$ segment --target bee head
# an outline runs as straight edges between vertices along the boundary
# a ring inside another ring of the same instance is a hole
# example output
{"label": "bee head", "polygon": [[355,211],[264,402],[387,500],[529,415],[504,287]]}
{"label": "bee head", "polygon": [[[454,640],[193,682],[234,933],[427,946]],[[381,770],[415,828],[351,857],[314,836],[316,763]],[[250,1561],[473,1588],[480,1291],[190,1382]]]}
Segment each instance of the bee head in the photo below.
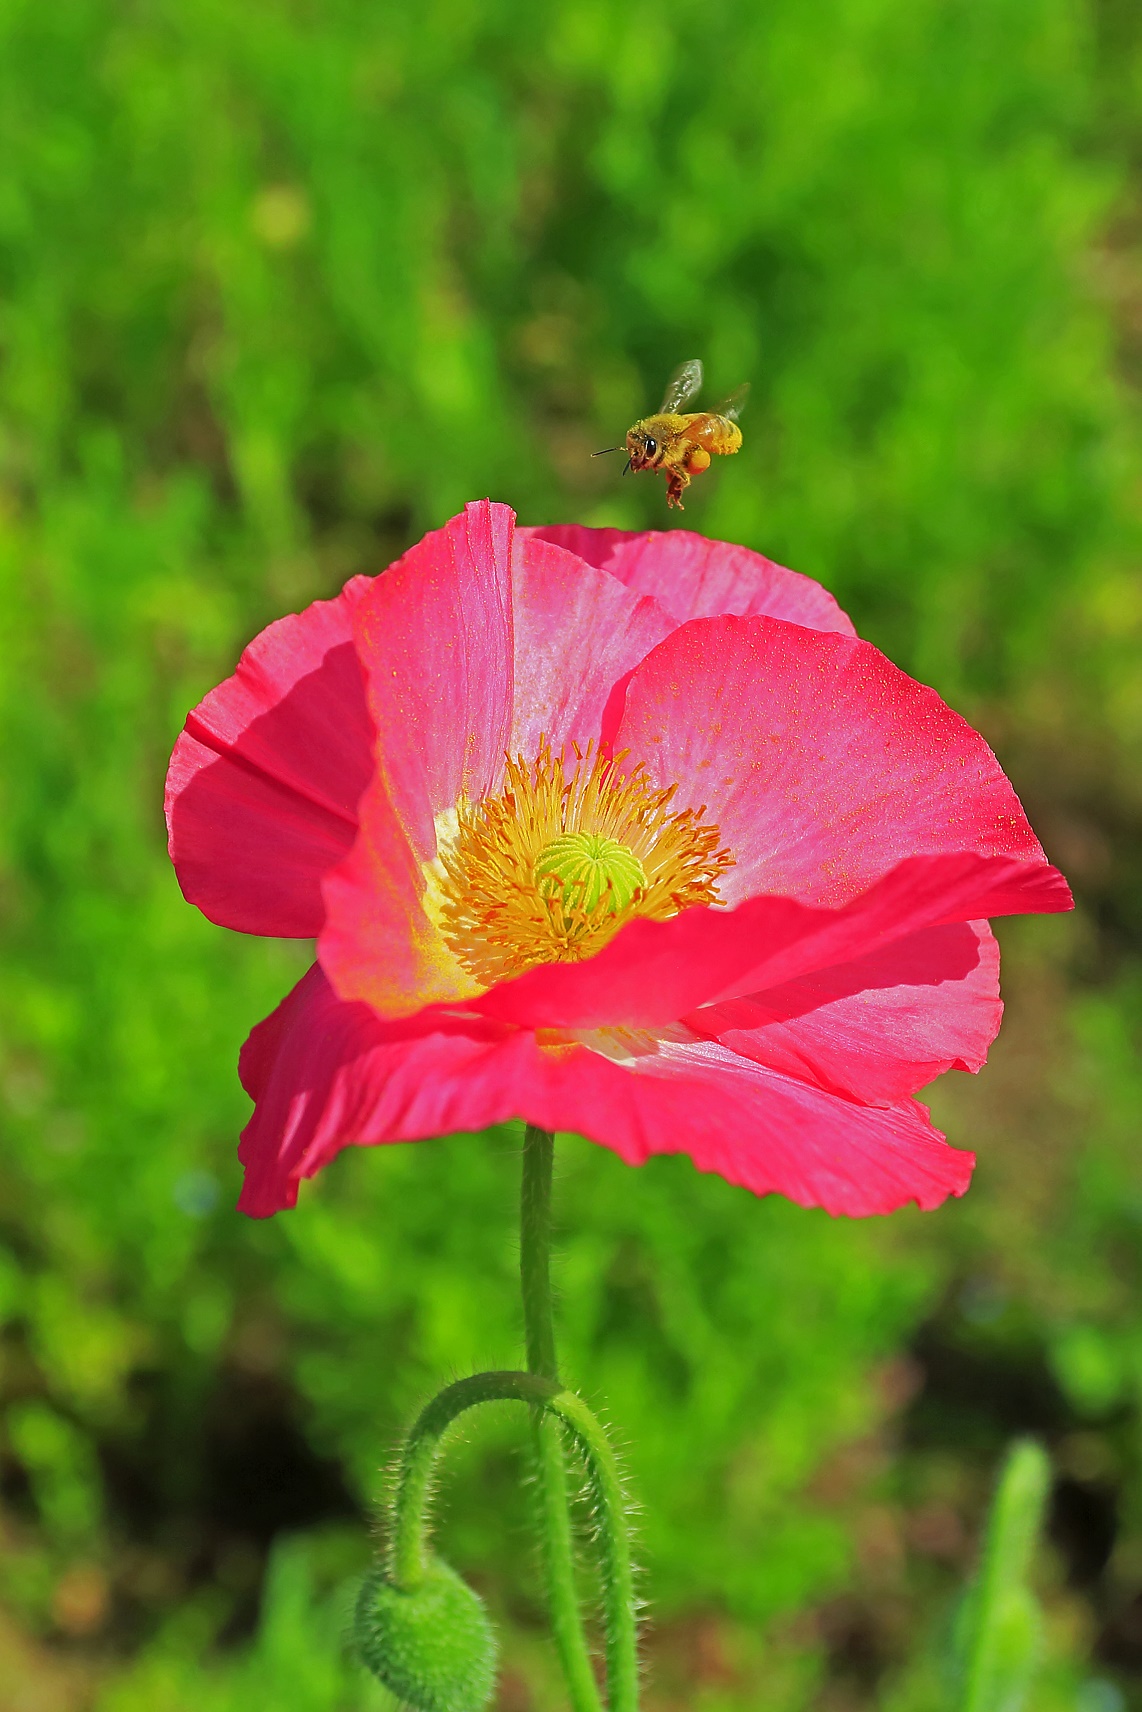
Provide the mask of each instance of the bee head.
{"label": "bee head", "polygon": [[652,469],[657,467],[662,455],[662,446],[658,440],[647,428],[645,424],[640,422],[635,424],[627,434],[626,445],[632,470]]}

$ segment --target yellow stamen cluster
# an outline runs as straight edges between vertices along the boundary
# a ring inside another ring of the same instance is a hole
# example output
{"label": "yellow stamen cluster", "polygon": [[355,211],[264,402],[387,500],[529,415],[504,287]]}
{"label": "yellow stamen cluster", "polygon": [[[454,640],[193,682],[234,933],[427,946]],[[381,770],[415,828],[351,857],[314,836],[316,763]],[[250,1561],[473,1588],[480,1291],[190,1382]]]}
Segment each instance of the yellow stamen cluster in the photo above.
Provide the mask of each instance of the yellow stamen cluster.
{"label": "yellow stamen cluster", "polygon": [[671,811],[677,787],[657,788],[640,765],[625,773],[622,756],[606,757],[576,749],[570,765],[543,740],[536,761],[508,760],[502,792],[478,804],[459,804],[455,834],[438,852],[440,882],[433,911],[454,954],[469,973],[486,986],[545,962],[584,960],[599,951],[626,921],[638,916],[663,920],[691,906],[716,903],[718,879],[734,859],[720,844],[719,828],[704,821],[705,808]]}

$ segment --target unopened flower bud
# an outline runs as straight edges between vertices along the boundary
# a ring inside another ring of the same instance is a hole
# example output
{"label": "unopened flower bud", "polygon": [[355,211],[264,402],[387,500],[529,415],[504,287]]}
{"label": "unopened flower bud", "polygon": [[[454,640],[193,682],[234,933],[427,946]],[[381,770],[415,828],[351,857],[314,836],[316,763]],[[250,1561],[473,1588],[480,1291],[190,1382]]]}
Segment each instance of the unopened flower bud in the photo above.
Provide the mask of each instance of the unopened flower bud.
{"label": "unopened flower bud", "polygon": [[376,1568],[365,1578],[356,1607],[355,1638],[358,1654],[369,1669],[397,1698],[417,1712],[483,1712],[495,1684],[496,1640],[481,1600],[445,1562],[434,1559],[417,1585],[406,1590],[395,1585],[383,1569]]}

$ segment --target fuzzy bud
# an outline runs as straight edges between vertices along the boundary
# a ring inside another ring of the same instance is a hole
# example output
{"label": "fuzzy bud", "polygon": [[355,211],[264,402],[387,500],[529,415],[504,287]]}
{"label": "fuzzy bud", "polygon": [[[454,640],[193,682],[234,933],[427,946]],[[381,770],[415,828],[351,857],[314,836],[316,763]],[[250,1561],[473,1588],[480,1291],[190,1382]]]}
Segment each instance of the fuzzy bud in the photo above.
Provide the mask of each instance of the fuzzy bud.
{"label": "fuzzy bud", "polygon": [[364,1663],[397,1698],[417,1712],[481,1712],[493,1693],[496,1667],[496,1640],[481,1600],[445,1562],[433,1558],[420,1582],[406,1591],[396,1586],[381,1567],[372,1570],[363,1583],[356,1607],[355,1636],[357,1650]]}

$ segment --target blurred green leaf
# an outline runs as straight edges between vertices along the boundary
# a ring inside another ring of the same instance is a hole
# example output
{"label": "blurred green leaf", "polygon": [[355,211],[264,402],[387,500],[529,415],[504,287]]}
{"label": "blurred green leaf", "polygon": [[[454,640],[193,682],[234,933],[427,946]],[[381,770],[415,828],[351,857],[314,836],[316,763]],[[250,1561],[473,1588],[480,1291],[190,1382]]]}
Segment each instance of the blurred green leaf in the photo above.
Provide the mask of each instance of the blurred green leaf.
{"label": "blurred green leaf", "polygon": [[1050,1467],[1043,1449],[1031,1440],[1015,1444],[1007,1457],[989,1515],[980,1568],[957,1623],[956,1650],[963,1687],[958,1701],[963,1712],[1019,1712],[1029,1693],[1043,1652],[1043,1617],[1027,1579],[1050,1485]]}

